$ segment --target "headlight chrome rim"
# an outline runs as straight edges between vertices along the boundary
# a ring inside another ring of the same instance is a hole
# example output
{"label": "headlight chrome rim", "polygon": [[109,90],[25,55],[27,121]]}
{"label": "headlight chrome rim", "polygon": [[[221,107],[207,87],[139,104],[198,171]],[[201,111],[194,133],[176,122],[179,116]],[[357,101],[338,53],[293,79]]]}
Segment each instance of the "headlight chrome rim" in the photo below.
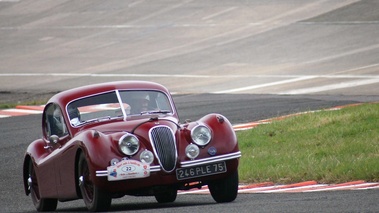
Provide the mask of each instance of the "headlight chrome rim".
{"label": "headlight chrome rim", "polygon": [[192,141],[196,144],[200,146],[205,146],[210,143],[212,136],[211,130],[206,126],[202,124],[195,126],[191,131],[191,135]]}
{"label": "headlight chrome rim", "polygon": [[119,140],[119,143],[118,141],[120,151],[126,155],[131,156],[135,154],[139,151],[140,145],[138,138],[134,135],[128,133],[128,134],[123,135]]}

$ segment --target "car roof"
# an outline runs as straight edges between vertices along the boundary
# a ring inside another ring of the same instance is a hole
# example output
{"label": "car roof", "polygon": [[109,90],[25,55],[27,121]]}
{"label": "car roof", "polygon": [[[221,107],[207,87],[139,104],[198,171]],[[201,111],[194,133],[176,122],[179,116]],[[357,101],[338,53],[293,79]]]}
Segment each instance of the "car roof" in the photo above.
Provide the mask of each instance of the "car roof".
{"label": "car roof", "polygon": [[116,82],[111,82],[95,84],[79,87],[67,90],[59,93],[50,98],[49,103],[55,102],[63,107],[73,100],[83,97],[90,96],[90,95],[103,93],[116,90],[155,90],[163,92],[169,95],[169,92],[167,88],[157,83],[146,81],[114,81]]}

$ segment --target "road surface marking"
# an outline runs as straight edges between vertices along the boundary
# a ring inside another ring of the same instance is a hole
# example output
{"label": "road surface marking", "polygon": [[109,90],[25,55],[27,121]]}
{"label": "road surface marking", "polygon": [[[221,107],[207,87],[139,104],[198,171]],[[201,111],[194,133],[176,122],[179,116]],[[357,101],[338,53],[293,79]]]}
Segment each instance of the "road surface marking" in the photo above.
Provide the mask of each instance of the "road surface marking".
{"label": "road surface marking", "polygon": [[334,90],[339,89],[348,88],[366,85],[372,84],[379,83],[379,79],[375,78],[375,79],[356,80],[356,81],[345,82],[334,84],[326,85],[317,87],[313,87],[301,89],[298,89],[282,92],[276,94],[285,95],[292,95],[305,94],[321,92],[326,91]]}
{"label": "road surface marking", "polygon": [[224,10],[218,12],[207,16],[202,18],[202,20],[206,20],[222,15],[231,11],[237,9],[237,7],[232,7],[228,8]]}
{"label": "road surface marking", "polygon": [[[379,83],[379,75],[348,75],[344,74],[338,75],[213,75],[169,74],[142,74],[132,73],[128,74],[106,73],[0,73],[0,77],[38,77],[42,76],[45,77],[49,76],[58,77],[94,77],[98,78],[119,77],[157,78],[187,78],[210,79],[226,79],[249,78],[270,78],[275,80],[271,82],[242,87],[234,88],[212,92],[214,94],[229,93],[233,93],[280,85],[286,84],[318,78],[337,79],[360,79],[358,80],[345,82],[314,87],[296,89],[275,93],[273,94],[288,95],[314,93],[332,90],[348,88],[372,84]],[[377,66],[375,63],[374,65],[357,68],[355,69],[362,69]],[[274,81],[278,78],[281,79],[286,78],[290,79]]]}
{"label": "road surface marking", "polygon": [[251,90],[266,87],[273,86],[282,84],[286,84],[295,82],[300,81],[312,79],[317,77],[313,76],[303,76],[305,77],[300,77],[292,79],[285,80],[262,84],[250,86],[238,88],[226,90],[213,92],[211,92],[215,94],[226,93],[240,92],[242,91]]}
{"label": "road surface marking", "polygon": [[[379,182],[367,182],[360,180],[357,181],[355,181],[337,184],[320,184],[315,181],[307,181],[298,183],[283,185],[277,185],[271,182],[251,184],[247,185],[239,185],[238,194],[249,193],[297,193],[325,191],[351,190],[360,190],[379,189]],[[209,190],[207,186],[204,186],[200,189],[194,189],[186,191],[178,191],[178,195],[195,194],[210,194]]]}

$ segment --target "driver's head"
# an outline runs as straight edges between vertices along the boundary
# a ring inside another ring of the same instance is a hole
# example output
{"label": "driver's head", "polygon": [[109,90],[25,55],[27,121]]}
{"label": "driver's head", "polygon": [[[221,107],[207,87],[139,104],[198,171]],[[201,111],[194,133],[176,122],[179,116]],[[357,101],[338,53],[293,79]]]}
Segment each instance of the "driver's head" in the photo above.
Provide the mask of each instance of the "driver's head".
{"label": "driver's head", "polygon": [[73,106],[69,106],[68,109],[69,119],[71,123],[71,124],[75,125],[75,126],[80,124],[80,113],[78,109],[79,108],[77,108]]}
{"label": "driver's head", "polygon": [[136,114],[143,112],[148,110],[149,101],[149,97],[147,93],[143,92],[135,92],[135,94],[133,94],[131,106],[131,113]]}

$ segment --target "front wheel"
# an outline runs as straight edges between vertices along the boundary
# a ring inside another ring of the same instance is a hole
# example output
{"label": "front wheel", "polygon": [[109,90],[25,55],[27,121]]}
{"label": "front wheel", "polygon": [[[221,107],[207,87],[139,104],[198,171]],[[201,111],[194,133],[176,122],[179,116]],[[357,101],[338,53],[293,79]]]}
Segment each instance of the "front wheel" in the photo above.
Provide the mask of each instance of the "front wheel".
{"label": "front wheel", "polygon": [[177,196],[177,188],[172,186],[168,186],[167,188],[162,190],[163,191],[156,192],[155,195],[154,195],[158,203],[170,203],[175,201]]}
{"label": "front wheel", "polygon": [[219,203],[230,202],[234,201],[236,199],[238,192],[238,183],[239,185],[238,171],[235,171],[233,174],[224,179],[216,180],[209,183],[208,186],[211,194],[214,200]]}
{"label": "front wheel", "polygon": [[84,154],[81,154],[79,158],[78,166],[78,170],[79,186],[84,202],[86,206],[89,211],[107,211],[109,208],[111,204],[111,197],[108,193],[101,190],[93,183],[91,175],[89,169],[87,161]]}
{"label": "front wheel", "polygon": [[39,185],[37,180],[37,176],[34,168],[32,160],[29,161],[28,170],[29,175],[28,179],[28,183],[30,190],[31,197],[34,205],[37,211],[55,211],[57,207],[57,199],[51,199],[41,198],[40,196],[39,189]]}

